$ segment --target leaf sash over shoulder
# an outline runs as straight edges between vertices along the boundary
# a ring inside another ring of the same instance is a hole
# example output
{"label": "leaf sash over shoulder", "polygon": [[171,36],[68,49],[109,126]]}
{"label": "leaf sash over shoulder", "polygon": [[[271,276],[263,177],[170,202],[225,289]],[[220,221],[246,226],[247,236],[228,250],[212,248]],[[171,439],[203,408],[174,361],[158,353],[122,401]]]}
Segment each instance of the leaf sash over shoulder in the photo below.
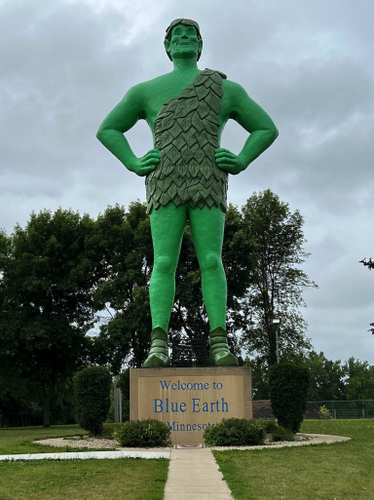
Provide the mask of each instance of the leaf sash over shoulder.
{"label": "leaf sash over shoulder", "polygon": [[221,106],[221,99],[223,95],[222,78],[227,78],[224,74],[214,70],[204,69],[195,79],[193,83],[182,90],[179,97],[168,100],[158,114],[155,124],[155,146],[163,155],[157,168],[147,175],[146,182],[147,203],[149,212],[171,202],[176,206],[188,203],[192,208],[219,207],[225,212],[227,207],[228,174],[223,170],[219,169],[215,161],[215,149],[219,147],[218,130],[220,122],[218,117]]}

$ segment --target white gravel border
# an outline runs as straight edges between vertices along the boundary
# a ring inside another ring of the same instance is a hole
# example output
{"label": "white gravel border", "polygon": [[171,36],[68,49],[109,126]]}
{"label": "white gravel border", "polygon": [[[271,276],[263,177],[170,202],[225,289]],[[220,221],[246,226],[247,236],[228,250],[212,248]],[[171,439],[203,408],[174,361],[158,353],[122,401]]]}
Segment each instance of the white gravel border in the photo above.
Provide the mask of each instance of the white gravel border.
{"label": "white gravel border", "polygon": [[[170,459],[171,455],[171,448],[144,449],[132,448],[117,448],[116,450],[98,451],[65,452],[53,453],[20,454],[4,455],[0,455],[0,461],[29,460],[75,460],[98,459],[137,458],[154,459],[163,458]],[[298,434],[295,441],[285,441],[256,446],[230,447],[212,447],[207,449],[220,451],[233,450],[249,450],[268,449],[323,444],[321,443],[329,444],[351,440],[349,437],[313,434]],[[56,438],[36,441],[36,443],[59,447],[86,447],[99,448],[109,447],[114,448],[118,443],[114,440],[105,440],[92,438],[67,440],[62,438]]]}

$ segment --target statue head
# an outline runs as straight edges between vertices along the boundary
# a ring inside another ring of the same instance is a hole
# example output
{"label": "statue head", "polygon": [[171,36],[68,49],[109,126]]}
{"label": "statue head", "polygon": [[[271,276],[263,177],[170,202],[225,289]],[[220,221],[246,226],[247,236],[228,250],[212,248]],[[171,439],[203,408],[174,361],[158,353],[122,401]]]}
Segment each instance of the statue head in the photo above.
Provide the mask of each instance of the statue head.
{"label": "statue head", "polygon": [[172,59],[170,52],[170,46],[172,34],[173,29],[177,26],[180,25],[193,27],[195,29],[197,38],[199,45],[197,60],[199,60],[201,55],[202,49],[202,39],[199,26],[197,22],[193,20],[185,18],[178,18],[171,22],[166,31],[164,42],[166,52],[170,60]]}

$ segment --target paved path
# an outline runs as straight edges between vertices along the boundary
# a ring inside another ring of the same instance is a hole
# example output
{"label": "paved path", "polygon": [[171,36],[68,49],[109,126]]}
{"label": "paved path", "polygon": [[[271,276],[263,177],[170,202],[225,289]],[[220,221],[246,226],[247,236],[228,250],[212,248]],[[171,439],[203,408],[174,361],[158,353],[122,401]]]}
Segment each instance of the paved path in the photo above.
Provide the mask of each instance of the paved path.
{"label": "paved path", "polygon": [[166,484],[164,500],[232,500],[233,498],[229,489],[221,473],[210,449],[173,449],[171,452],[171,460],[169,468],[168,479]]}

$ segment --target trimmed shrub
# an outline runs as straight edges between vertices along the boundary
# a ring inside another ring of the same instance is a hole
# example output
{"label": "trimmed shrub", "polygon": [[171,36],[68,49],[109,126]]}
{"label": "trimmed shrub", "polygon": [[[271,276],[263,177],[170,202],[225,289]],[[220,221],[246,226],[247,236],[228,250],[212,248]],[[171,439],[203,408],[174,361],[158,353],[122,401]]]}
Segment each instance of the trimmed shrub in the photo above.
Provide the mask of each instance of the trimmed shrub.
{"label": "trimmed shrub", "polygon": [[307,368],[303,366],[290,363],[282,363],[271,366],[269,379],[271,404],[272,410],[280,426],[284,427],[294,433],[299,431],[306,410],[309,385],[309,372]]}
{"label": "trimmed shrub", "polygon": [[86,368],[76,373],[74,377],[74,391],[77,423],[84,429],[88,431],[95,436],[101,435],[104,423],[110,409],[110,394],[112,383],[112,377],[107,368],[100,366]]}
{"label": "trimmed shrub", "polygon": [[221,422],[210,427],[205,430],[203,435],[206,446],[243,446],[260,445],[264,443],[266,435],[265,429],[258,423],[252,420],[233,418],[228,419],[223,419]]}
{"label": "trimmed shrub", "polygon": [[170,435],[171,432],[169,427],[164,423],[157,420],[150,419],[146,420],[139,420],[129,421],[118,425],[114,431],[113,436],[119,442],[122,447],[138,447],[142,448],[159,447],[167,447],[172,446]]}

